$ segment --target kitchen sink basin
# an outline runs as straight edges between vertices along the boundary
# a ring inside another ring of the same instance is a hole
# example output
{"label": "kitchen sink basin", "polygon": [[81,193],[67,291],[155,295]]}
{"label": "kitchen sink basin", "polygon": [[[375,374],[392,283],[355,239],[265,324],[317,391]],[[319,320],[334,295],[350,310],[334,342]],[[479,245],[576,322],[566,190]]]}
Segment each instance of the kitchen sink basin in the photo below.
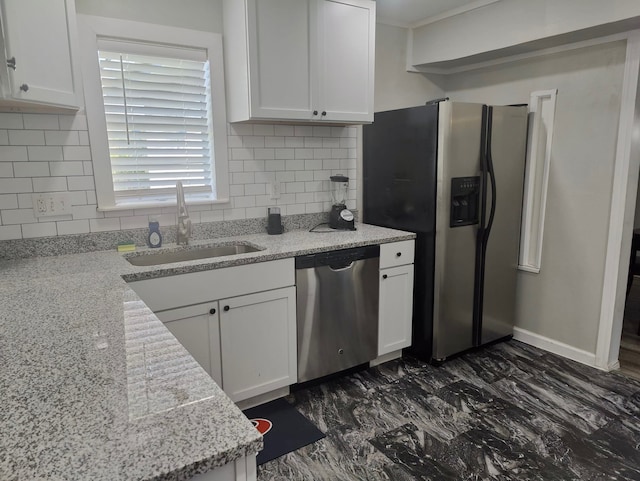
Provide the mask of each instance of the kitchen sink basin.
{"label": "kitchen sink basin", "polygon": [[126,257],[127,261],[131,264],[137,266],[151,266],[202,259],[255,252],[263,250],[263,248],[248,244],[240,243],[235,244],[195,247],[188,247],[184,249],[176,251],[162,252],[150,254],[138,254]]}

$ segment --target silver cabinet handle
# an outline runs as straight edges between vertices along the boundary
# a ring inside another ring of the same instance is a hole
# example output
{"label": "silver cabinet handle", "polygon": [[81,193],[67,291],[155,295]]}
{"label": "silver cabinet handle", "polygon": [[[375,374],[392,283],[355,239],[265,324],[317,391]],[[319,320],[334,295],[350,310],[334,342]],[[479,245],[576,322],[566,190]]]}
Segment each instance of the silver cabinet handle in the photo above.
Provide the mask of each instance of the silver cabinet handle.
{"label": "silver cabinet handle", "polygon": [[30,89],[29,88],[28,84],[22,84],[19,88],[21,91],[26,92]]}
{"label": "silver cabinet handle", "polygon": [[12,70],[16,70],[16,61],[15,57],[11,57],[10,59],[7,59],[7,65],[8,67],[14,69]]}

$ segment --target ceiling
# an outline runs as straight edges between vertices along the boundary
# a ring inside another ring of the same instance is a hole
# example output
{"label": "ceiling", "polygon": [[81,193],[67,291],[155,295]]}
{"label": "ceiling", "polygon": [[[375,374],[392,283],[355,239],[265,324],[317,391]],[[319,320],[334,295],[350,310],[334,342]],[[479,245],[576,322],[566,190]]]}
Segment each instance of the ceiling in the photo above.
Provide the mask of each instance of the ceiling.
{"label": "ceiling", "polygon": [[377,18],[378,22],[399,26],[408,27],[426,23],[430,20],[446,17],[457,13],[489,4],[499,0],[377,0]]}

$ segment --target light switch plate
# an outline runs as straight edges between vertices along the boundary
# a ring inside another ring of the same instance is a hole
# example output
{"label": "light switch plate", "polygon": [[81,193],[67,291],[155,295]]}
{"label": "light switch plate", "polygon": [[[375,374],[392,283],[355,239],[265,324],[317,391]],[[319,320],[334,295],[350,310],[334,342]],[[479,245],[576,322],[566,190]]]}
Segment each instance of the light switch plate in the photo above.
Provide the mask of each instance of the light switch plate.
{"label": "light switch plate", "polygon": [[69,193],[37,193],[32,195],[33,207],[34,215],[37,217],[45,217],[65,215],[71,213],[71,197]]}

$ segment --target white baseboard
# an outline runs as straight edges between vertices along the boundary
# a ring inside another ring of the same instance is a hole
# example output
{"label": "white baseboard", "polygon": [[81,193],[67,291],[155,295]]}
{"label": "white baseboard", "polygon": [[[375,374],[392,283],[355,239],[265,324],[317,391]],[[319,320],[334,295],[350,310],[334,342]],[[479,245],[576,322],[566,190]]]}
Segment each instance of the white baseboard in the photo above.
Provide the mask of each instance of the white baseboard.
{"label": "white baseboard", "polygon": [[619,370],[620,368],[620,364],[619,360],[618,360],[613,363],[609,364],[608,369],[610,371]]}
{"label": "white baseboard", "polygon": [[596,364],[596,358],[595,354],[540,335],[520,328],[515,327],[513,338],[524,343],[581,363],[596,368],[600,369]]}

